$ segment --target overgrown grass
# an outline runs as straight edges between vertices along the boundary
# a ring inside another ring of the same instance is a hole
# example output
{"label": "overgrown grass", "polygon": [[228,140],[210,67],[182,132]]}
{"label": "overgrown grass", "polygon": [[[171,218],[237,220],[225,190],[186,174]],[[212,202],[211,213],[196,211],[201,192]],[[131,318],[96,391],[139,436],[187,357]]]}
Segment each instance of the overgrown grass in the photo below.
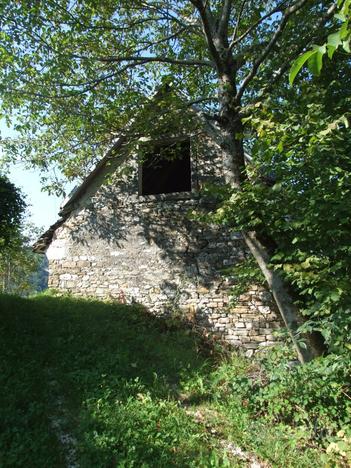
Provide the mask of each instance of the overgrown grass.
{"label": "overgrown grass", "polygon": [[[241,460],[230,451],[231,444],[237,445],[272,466],[310,467],[327,466],[322,449],[317,446],[306,424],[302,425],[272,414],[262,402],[261,393],[267,389],[267,369],[237,356],[222,360],[216,355],[206,353],[201,340],[189,331],[150,316],[140,307],[42,295],[29,299],[0,295],[0,467],[62,467],[75,460],[81,467],[203,467],[248,466],[248,460]],[[62,435],[70,435],[74,442],[62,443]]]}

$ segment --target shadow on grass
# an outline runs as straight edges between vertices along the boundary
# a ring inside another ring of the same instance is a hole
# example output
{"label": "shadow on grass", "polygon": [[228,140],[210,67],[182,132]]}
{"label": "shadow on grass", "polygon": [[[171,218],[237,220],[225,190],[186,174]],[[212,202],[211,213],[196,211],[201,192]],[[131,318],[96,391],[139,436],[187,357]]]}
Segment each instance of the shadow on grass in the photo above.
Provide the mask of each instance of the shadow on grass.
{"label": "shadow on grass", "polygon": [[190,331],[167,327],[163,320],[150,316],[139,306],[130,306],[64,297],[58,298],[42,295],[29,300],[12,296],[0,296],[0,348],[1,356],[0,383],[2,390],[0,405],[0,466],[65,466],[67,461],[50,422],[55,414],[58,400],[65,403],[65,424],[77,439],[77,457],[82,467],[125,466],[199,466],[213,456],[206,444],[206,436],[186,415],[175,399],[179,386],[196,375],[205,374],[208,363],[199,352],[201,342]]}

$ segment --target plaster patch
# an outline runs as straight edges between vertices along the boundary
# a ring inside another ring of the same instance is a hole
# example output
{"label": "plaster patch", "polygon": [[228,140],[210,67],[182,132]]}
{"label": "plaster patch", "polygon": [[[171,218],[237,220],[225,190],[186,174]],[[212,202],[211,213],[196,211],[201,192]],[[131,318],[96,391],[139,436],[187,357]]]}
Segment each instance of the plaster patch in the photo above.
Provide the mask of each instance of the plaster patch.
{"label": "plaster patch", "polygon": [[60,245],[60,243],[56,240],[56,241],[51,243],[46,252],[46,255],[49,261],[52,260],[61,260],[65,258],[67,253],[67,249],[65,243],[64,245]]}

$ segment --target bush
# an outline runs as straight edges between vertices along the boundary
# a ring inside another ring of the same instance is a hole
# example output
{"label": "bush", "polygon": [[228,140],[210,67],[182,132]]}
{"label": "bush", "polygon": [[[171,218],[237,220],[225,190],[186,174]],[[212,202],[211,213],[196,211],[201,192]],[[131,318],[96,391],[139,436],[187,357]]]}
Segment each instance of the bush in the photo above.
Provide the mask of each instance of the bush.
{"label": "bush", "polygon": [[315,360],[303,366],[297,365],[293,362],[279,361],[279,354],[269,356],[262,360],[262,365],[267,374],[268,382],[257,390],[253,399],[253,405],[256,410],[267,415],[276,421],[282,421],[297,425],[302,423],[310,427],[317,438],[327,434],[331,434],[344,425],[349,424],[351,420],[351,400],[349,395],[351,386],[351,362],[349,354],[337,355],[333,354]]}

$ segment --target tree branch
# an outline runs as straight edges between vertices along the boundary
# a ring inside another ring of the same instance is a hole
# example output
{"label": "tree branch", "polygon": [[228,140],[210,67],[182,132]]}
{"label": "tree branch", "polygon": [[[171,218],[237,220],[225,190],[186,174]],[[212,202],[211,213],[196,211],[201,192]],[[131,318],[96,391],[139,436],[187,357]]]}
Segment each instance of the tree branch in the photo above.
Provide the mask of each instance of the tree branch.
{"label": "tree branch", "polygon": [[258,69],[263,62],[269,54],[277,42],[281,35],[290,17],[304,6],[309,0],[300,0],[286,10],[281,21],[279,25],[268,44],[265,48],[260,56],[256,60],[253,64],[251,71],[249,72],[243,80],[239,89],[236,96],[236,101],[239,102],[246,88],[252,79],[256,76]]}
{"label": "tree branch", "polygon": [[223,4],[220,18],[218,26],[218,35],[221,39],[223,43],[225,41],[227,40],[228,30],[229,20],[231,12],[232,4],[232,0],[223,0]]}
{"label": "tree branch", "polygon": [[170,19],[166,16],[160,16],[156,17],[155,15],[155,17],[145,18],[143,18],[137,21],[133,21],[125,26],[105,25],[99,26],[95,26],[87,25],[85,26],[87,30],[98,30],[109,31],[126,32],[130,31],[130,29],[136,26],[141,26],[147,23],[153,22],[157,23],[163,20]]}
{"label": "tree branch", "polygon": [[114,56],[98,57],[93,57],[78,55],[73,55],[74,58],[85,60],[90,60],[99,61],[105,63],[110,63],[133,62],[143,64],[152,62],[167,63],[184,66],[204,66],[213,67],[213,63],[208,60],[204,60],[178,59],[169,57],[157,56],[132,56],[118,57]]}
{"label": "tree branch", "polygon": [[239,23],[243,10],[243,8],[247,0],[243,0],[242,6],[238,19],[232,39],[229,46],[229,50],[231,50],[239,43],[249,34],[260,24],[274,14],[283,11],[283,7],[287,0],[283,0],[280,4],[268,13],[267,14],[263,16],[249,27],[246,31],[237,38],[236,37],[238,31]]}
{"label": "tree branch", "polygon": [[211,11],[210,11],[208,6],[203,4],[201,0],[190,0],[190,1],[198,11],[200,14],[203,26],[203,29],[208,46],[211,55],[217,67],[217,69],[221,69],[222,65],[222,61],[214,42],[215,33],[215,29],[214,22]]}
{"label": "tree branch", "polygon": [[[15,88],[9,87],[8,90],[10,93],[26,96],[32,96],[47,100],[64,100],[68,98],[73,98],[84,94],[95,89],[99,84],[110,79],[120,75],[124,72],[136,67],[137,66],[143,64],[138,62],[139,63],[129,64],[125,66],[120,69],[105,75],[99,77],[94,80],[77,83],[56,83],[55,86],[61,88],[84,88],[74,90],[70,93],[66,92],[65,94],[61,93],[57,94],[45,94],[40,92],[26,91],[19,88]],[[26,83],[30,83],[31,82],[21,79]]]}
{"label": "tree branch", "polygon": [[177,37],[182,33],[186,31],[189,28],[183,27],[177,31],[159,40],[154,42],[148,41],[141,41],[140,44],[143,44],[143,48],[140,48],[134,51],[134,54],[138,54],[144,51],[148,48],[153,47],[176,38]]}
{"label": "tree branch", "polygon": [[188,20],[190,19],[182,17],[173,7],[173,12],[172,10],[171,12],[169,8],[165,9],[159,6],[153,5],[152,4],[151,6],[149,2],[142,2],[141,5],[145,7],[143,8],[151,9],[157,12],[157,13],[165,15],[167,19],[176,23],[183,27],[196,27],[196,23],[192,22]]}
{"label": "tree branch", "polygon": [[234,47],[241,19],[242,14],[247,0],[243,0],[241,4],[240,9],[237,16],[236,21],[236,22],[233,34],[232,39],[230,42],[229,49],[230,50]]}
{"label": "tree branch", "polygon": [[264,95],[268,95],[274,86],[288,69],[291,65],[292,61],[310,45],[314,42],[315,37],[313,33],[317,32],[334,14],[337,7],[337,4],[332,4],[324,15],[316,22],[311,31],[309,35],[309,39],[305,36],[306,39],[303,41],[303,45],[299,47],[295,47],[293,51],[287,58],[277,71],[275,71],[268,85],[262,88],[256,101],[242,109],[239,116],[244,117],[250,114],[251,110],[255,109],[255,102],[264,99]]}
{"label": "tree branch", "polygon": [[336,10],[338,4],[332,4],[324,15],[316,22],[311,31],[311,34],[309,34],[309,40],[306,35],[306,40],[303,41],[303,45],[299,47],[295,47],[292,53],[290,53],[287,59],[275,73],[267,86],[262,89],[261,96],[269,91],[288,69],[291,65],[293,60],[305,49],[312,44],[315,38],[314,33],[316,32],[332,17]]}

